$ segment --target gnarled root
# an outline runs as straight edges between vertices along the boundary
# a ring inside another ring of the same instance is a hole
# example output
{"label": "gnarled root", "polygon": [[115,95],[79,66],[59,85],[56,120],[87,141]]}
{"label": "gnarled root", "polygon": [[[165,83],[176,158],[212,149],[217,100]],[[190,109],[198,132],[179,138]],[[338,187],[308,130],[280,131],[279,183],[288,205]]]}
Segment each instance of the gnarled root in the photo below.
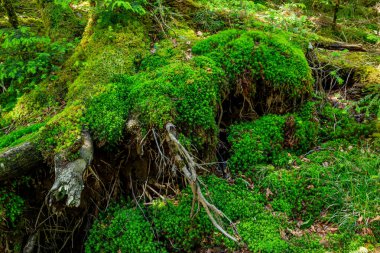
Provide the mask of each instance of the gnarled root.
{"label": "gnarled root", "polygon": [[89,164],[90,164],[93,157],[93,145],[92,140],[90,135],[87,131],[83,131],[82,136],[83,144],[79,151],[80,157],[72,162],[67,162],[63,154],[57,154],[54,159],[55,165],[55,181],[48,195],[50,197],[49,202],[51,204],[56,201],[59,201],[63,199],[67,196],[66,205],[70,207],[79,207],[81,198],[81,193],[84,187],[83,178],[83,173]]}
{"label": "gnarled root", "polygon": [[[192,190],[193,194],[193,206],[192,210],[193,212],[196,199],[204,208],[213,225],[223,234],[227,237],[236,242],[239,240],[237,232],[232,223],[225,214],[221,211],[215,206],[208,202],[202,193],[198,177],[197,178],[196,168],[201,169],[201,166],[195,162],[195,160],[192,156],[182,145],[178,140],[176,136],[175,126],[169,122],[166,126],[167,136],[167,141],[169,144],[170,149],[175,158],[175,165],[180,168],[189,184]],[[228,220],[230,224],[234,229],[235,236],[230,235],[215,219],[214,215]]]}

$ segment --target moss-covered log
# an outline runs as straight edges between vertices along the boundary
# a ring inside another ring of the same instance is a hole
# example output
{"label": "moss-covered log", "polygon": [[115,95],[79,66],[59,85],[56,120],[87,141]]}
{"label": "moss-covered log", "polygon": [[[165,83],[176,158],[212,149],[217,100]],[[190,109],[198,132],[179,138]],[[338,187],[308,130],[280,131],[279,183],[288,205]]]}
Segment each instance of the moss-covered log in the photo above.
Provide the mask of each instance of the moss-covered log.
{"label": "moss-covered log", "polygon": [[0,154],[0,181],[15,178],[23,175],[27,175],[30,170],[37,167],[42,164],[43,159],[41,154],[36,147],[36,145],[30,142],[27,142],[12,148]]}

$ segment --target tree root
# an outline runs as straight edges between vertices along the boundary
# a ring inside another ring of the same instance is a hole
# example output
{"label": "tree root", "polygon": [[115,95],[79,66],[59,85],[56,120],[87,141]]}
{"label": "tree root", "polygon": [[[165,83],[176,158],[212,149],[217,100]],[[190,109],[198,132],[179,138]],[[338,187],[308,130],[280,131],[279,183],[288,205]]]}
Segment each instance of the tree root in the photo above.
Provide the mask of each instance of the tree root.
{"label": "tree root", "polygon": [[42,156],[33,143],[29,142],[26,142],[22,144],[15,147],[11,148],[0,155],[0,181],[6,180],[18,177],[27,174],[28,171],[39,166],[43,160]]}
{"label": "tree root", "polygon": [[54,159],[55,165],[55,181],[51,189],[48,194],[50,198],[49,201],[50,205],[54,202],[62,200],[67,196],[66,205],[70,207],[79,207],[81,198],[81,193],[84,187],[83,178],[83,174],[88,165],[90,164],[93,156],[93,145],[91,137],[87,131],[82,132],[83,144],[79,151],[80,157],[76,160],[71,162],[67,162],[63,154],[57,154]]}
{"label": "tree root", "polygon": [[[232,221],[220,210],[218,208],[207,201],[202,192],[196,170],[202,167],[194,161],[194,157],[186,150],[178,140],[176,136],[175,126],[170,123],[166,124],[167,138],[167,142],[169,143],[169,147],[175,159],[174,163],[176,167],[181,169],[192,190],[193,194],[193,200],[191,217],[193,214],[194,207],[196,201],[202,205],[206,212],[213,225],[224,235],[233,241],[238,242],[239,240],[238,234],[236,228],[234,228]],[[234,230],[235,236],[230,235],[215,219],[214,215],[218,215],[216,216],[227,219]]]}

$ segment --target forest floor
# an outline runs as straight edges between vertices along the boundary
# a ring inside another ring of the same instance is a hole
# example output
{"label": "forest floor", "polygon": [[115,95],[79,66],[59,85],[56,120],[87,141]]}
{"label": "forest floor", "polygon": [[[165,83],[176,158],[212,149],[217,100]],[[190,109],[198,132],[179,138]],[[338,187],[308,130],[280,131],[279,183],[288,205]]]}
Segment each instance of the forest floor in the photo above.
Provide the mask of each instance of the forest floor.
{"label": "forest floor", "polygon": [[[337,22],[333,24],[333,9],[331,5],[306,1],[298,4],[275,1],[125,1],[106,1],[95,8],[87,1],[62,1],[17,1],[12,2],[19,19],[19,29],[10,26],[4,9],[0,7],[0,114],[0,252],[331,252],[380,252],[380,5],[369,1],[355,1],[340,5]],[[29,145],[33,151],[21,154],[8,155]],[[24,162],[34,156],[33,165],[23,169]],[[16,162],[7,171],[7,162],[16,156]]]}

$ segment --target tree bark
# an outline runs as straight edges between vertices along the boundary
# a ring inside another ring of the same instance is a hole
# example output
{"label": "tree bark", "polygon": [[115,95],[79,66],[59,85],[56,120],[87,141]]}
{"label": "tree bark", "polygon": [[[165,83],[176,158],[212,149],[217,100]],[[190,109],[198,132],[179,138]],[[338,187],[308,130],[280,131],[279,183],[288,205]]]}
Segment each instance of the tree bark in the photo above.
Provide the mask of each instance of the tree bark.
{"label": "tree bark", "polygon": [[9,23],[16,29],[17,29],[19,25],[17,16],[12,4],[10,0],[2,0],[2,3],[7,13]]}
{"label": "tree bark", "polygon": [[31,169],[36,168],[43,163],[43,159],[41,154],[37,149],[35,145],[29,142],[27,142],[20,145],[10,149],[1,154],[0,155],[0,181],[2,181],[18,177],[27,174]]}
{"label": "tree bark", "polygon": [[63,154],[57,154],[54,159],[55,165],[55,181],[49,193],[50,205],[54,203],[62,200],[66,200],[66,206],[73,207],[79,207],[81,200],[81,193],[84,188],[83,175],[84,172],[91,162],[93,157],[93,145],[92,140],[90,135],[87,131],[83,131],[82,136],[83,141],[82,146],[79,151],[79,158],[71,162],[67,162]]}
{"label": "tree bark", "polygon": [[333,17],[333,27],[334,31],[336,29],[337,21],[337,16],[340,6],[340,0],[335,0],[334,14]]}

